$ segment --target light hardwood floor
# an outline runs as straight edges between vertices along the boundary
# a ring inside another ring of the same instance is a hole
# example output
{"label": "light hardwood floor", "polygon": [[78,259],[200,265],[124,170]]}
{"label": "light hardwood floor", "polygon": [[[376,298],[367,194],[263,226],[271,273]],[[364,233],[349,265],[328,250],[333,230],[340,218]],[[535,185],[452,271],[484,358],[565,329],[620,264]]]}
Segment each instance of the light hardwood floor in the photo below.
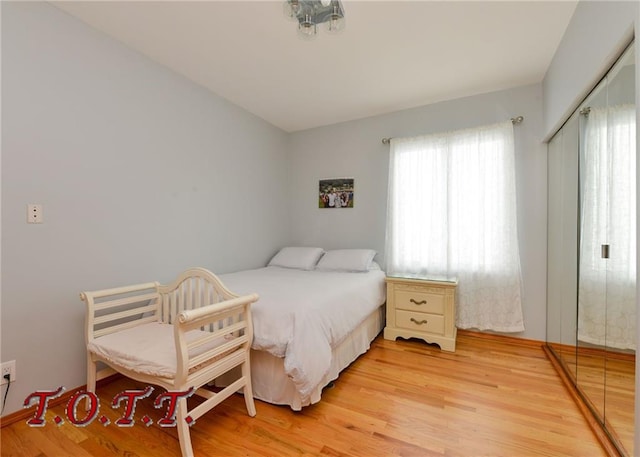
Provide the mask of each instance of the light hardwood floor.
{"label": "light hardwood floor", "polygon": [[[347,368],[333,386],[326,388],[321,402],[299,412],[257,401],[257,417],[247,417],[243,399],[237,394],[198,420],[191,430],[194,451],[196,456],[447,456],[568,456],[595,457],[605,455],[601,447],[540,347],[529,342],[514,344],[495,339],[478,338],[472,333],[460,332],[455,353],[447,353],[421,341],[387,341],[378,336],[370,351]],[[142,425],[140,419],[145,414],[158,420],[163,412],[153,408],[151,398],[139,402],[135,414],[136,424],[129,428],[101,425],[97,420],[85,427],[75,427],[67,421],[59,427],[52,422],[54,415],[65,417],[65,404],[54,407],[47,412],[48,423],[42,428],[31,428],[22,420],[3,428],[0,433],[2,456],[180,456],[176,429]],[[98,389],[102,413],[114,421],[123,413],[110,407],[112,398],[122,390],[145,387],[123,377]]]}

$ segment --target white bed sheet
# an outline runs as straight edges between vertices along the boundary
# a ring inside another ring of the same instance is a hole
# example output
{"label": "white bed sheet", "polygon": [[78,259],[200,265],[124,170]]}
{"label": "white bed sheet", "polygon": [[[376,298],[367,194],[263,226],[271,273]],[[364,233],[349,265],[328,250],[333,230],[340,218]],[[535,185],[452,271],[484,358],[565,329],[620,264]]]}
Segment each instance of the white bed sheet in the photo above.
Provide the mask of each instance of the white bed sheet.
{"label": "white bed sheet", "polygon": [[[264,351],[251,350],[251,367],[253,391],[254,398],[273,404],[290,406],[292,410],[298,411],[307,406],[319,402],[323,393],[323,389],[332,381],[338,379],[340,372],[347,367],[361,355],[369,350],[372,342],[384,327],[386,314],[384,306],[380,306],[332,351],[332,362],[328,373],[308,397],[302,398],[289,377],[284,372],[284,359],[276,357]],[[219,386],[223,387],[230,384],[239,376],[238,372],[224,379]]]}
{"label": "white bed sheet", "polygon": [[260,298],[252,307],[254,330],[253,349],[267,352],[274,356],[284,358],[284,370],[303,399],[308,398],[325,378],[331,368],[333,348],[337,347],[348,335],[374,311],[385,302],[385,274],[381,270],[353,273],[296,270],[273,266],[221,275],[220,278],[227,288],[237,294],[258,293]]}

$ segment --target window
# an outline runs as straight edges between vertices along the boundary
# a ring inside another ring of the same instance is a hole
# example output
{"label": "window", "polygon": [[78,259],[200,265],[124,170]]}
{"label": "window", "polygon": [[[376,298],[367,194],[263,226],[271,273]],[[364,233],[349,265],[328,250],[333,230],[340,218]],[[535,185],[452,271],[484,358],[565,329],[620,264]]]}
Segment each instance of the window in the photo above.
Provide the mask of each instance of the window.
{"label": "window", "polygon": [[391,140],[386,253],[387,272],[392,275],[451,276],[458,278],[457,326],[461,328],[488,329],[505,332],[524,331],[521,304],[521,279],[517,229],[513,124],[509,122],[466,130]]}

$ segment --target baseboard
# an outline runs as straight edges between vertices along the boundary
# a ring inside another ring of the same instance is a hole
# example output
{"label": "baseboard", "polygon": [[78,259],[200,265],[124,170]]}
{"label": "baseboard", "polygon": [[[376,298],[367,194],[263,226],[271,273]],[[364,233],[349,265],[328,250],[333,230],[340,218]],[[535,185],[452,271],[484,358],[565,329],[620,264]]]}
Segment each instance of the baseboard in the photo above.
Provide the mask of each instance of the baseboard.
{"label": "baseboard", "polygon": [[458,337],[476,338],[478,339],[491,340],[508,344],[520,345],[521,346],[539,348],[544,342],[544,341],[515,337],[510,335],[484,332],[475,330],[458,329]]}
{"label": "baseboard", "polygon": [[613,436],[607,433],[600,422],[595,418],[593,412],[590,408],[590,405],[586,398],[579,390],[569,377],[567,367],[550,347],[544,342],[542,348],[561,380],[566,389],[576,404],[606,453],[610,457],[620,457],[625,455],[620,451],[621,447],[620,442]]}

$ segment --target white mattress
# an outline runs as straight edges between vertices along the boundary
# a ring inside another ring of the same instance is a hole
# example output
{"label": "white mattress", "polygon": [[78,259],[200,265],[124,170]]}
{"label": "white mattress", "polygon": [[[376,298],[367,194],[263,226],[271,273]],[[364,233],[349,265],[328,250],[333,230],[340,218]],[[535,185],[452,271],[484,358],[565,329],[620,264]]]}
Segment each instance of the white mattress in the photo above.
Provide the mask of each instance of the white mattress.
{"label": "white mattress", "polygon": [[[359,273],[307,271],[274,267],[258,269],[220,275],[222,282],[234,293],[241,294],[257,292],[260,298],[252,307],[254,326],[254,340],[252,348],[282,359],[285,374],[293,384],[303,404],[307,404],[323,385],[332,368],[335,349],[385,302],[385,274],[380,270]],[[254,384],[261,383],[261,379],[253,379]]]}

